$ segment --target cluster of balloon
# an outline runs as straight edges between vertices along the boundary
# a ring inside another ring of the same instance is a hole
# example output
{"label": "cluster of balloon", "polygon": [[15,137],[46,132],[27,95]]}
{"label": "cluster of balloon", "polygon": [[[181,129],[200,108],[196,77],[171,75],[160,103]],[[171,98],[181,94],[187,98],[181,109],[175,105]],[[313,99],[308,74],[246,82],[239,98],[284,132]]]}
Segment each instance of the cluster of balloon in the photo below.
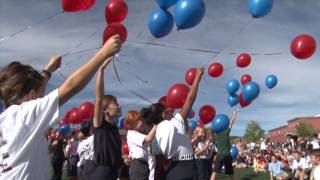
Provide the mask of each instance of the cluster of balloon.
{"label": "cluster of balloon", "polygon": [[212,122],[211,127],[214,132],[217,133],[221,132],[228,128],[230,119],[229,121],[229,117],[223,114],[218,114],[214,119]]}
{"label": "cluster of balloon", "polygon": [[122,143],[122,148],[121,148],[123,156],[124,155],[129,155],[129,148],[127,143],[126,141],[123,145]]}
{"label": "cluster of balloon", "polygon": [[120,38],[123,44],[126,41],[128,32],[125,26],[120,23],[126,18],[126,17],[128,13],[128,7],[125,1],[123,0],[111,0],[107,5],[105,8],[105,17],[108,24],[104,31],[103,36],[103,44],[111,37],[116,34],[119,34]]}
{"label": "cluster of balloon", "polygon": [[265,80],[265,84],[267,87],[267,88],[271,89],[275,87],[277,85],[278,81],[276,76],[274,75],[269,75]]}
{"label": "cluster of balloon", "polygon": [[200,121],[204,124],[206,124],[212,121],[216,114],[216,112],[215,108],[210,105],[205,105],[201,107],[199,111],[199,115],[200,119],[199,121]]}
{"label": "cluster of balloon", "polygon": [[260,92],[260,88],[258,84],[254,82],[250,82],[246,84],[242,87],[242,95],[244,100],[247,101],[251,101],[257,98]]}
{"label": "cluster of balloon", "polygon": [[194,131],[197,126],[197,121],[191,120],[188,121],[189,128],[193,131]]}
{"label": "cluster of balloon", "polygon": [[268,14],[271,10],[273,5],[273,0],[248,0],[247,3],[249,11],[252,16],[252,17],[257,18],[263,17]]}
{"label": "cluster of balloon", "polygon": [[96,1],[97,0],[62,0],[61,2],[62,8],[64,12],[78,12],[88,10],[92,7],[93,7]]}
{"label": "cluster of balloon", "polygon": [[189,91],[189,87],[187,85],[179,83],[175,84],[171,87],[170,88],[167,93],[166,98],[166,105],[170,107],[175,109],[180,108],[182,107],[187,97]]}
{"label": "cluster of balloon", "polygon": [[209,76],[214,77],[214,78],[218,77],[222,75],[224,69],[222,64],[218,63],[214,63],[210,65],[208,69],[208,72]]}
{"label": "cluster of balloon", "polygon": [[[186,29],[191,28],[199,24],[203,18],[205,13],[205,5],[203,0],[156,0],[160,8],[152,12],[149,16],[148,23],[148,27],[150,32],[154,37],[159,38],[163,37],[169,34],[172,30],[174,25],[174,20],[178,29]],[[175,3],[175,10],[174,17],[167,9],[174,5]]]}
{"label": "cluster of balloon", "polygon": [[314,53],[316,49],[316,42],[314,38],[310,35],[305,34],[301,34],[301,35],[296,36],[291,43],[291,51],[292,55],[299,59],[303,60],[308,58],[312,56]]}
{"label": "cluster of balloon", "polygon": [[235,158],[237,157],[239,152],[238,151],[237,147],[233,145],[230,150],[230,154],[233,159],[237,159]]}
{"label": "cluster of balloon", "polygon": [[235,95],[236,93],[239,89],[240,85],[238,81],[239,80],[233,79],[232,79],[228,81],[226,85],[226,88],[229,94],[231,95]]}

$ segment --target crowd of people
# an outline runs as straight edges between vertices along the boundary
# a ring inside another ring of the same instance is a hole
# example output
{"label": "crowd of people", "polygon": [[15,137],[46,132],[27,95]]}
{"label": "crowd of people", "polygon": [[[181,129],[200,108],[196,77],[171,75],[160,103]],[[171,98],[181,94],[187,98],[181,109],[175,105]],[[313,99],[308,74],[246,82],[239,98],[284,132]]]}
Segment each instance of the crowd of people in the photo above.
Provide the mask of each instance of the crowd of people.
{"label": "crowd of people", "polygon": [[[291,178],[304,179],[308,177],[314,180],[319,180],[319,141],[315,140],[304,145],[303,140],[297,142],[290,140],[285,144],[271,144],[263,138],[258,147],[256,142],[251,142],[248,146],[240,142],[235,143],[239,151],[239,155],[235,160],[230,153],[230,132],[237,117],[237,110],[233,113],[228,127],[222,131],[214,134],[200,125],[193,131],[188,125],[188,114],[196,99],[199,84],[204,72],[204,68],[197,68],[195,77],[184,103],[177,112],[163,103],[155,103],[140,110],[132,110],[127,112],[124,122],[127,130],[126,136],[121,135],[114,122],[122,115],[121,108],[116,97],[105,93],[104,84],[104,70],[112,60],[112,56],[120,50],[121,46],[119,36],[115,35],[107,41],[103,47],[86,63],[68,77],[66,81],[55,90],[44,96],[45,89],[52,73],[58,69],[61,63],[61,57],[54,57],[41,73],[28,65],[24,65],[14,61],[0,71],[0,98],[4,101],[6,108],[0,115],[0,166],[0,178],[8,180],[20,179],[29,180],[38,180],[49,179],[50,174],[49,165],[50,161],[53,168],[52,180],[61,180],[63,165],[67,163],[69,179],[92,180],[103,180],[129,179],[136,180],[159,179],[178,180],[208,179],[215,180],[223,169],[230,179],[234,179],[234,167],[240,168],[253,167],[256,172],[270,172],[271,179],[284,179]],[[67,135],[48,127],[57,122],[60,107],[87,85],[96,73],[96,86],[94,115],[92,119],[82,124],[80,130]],[[128,144],[128,152],[124,152],[123,144]],[[311,146],[313,151],[309,151]]]}

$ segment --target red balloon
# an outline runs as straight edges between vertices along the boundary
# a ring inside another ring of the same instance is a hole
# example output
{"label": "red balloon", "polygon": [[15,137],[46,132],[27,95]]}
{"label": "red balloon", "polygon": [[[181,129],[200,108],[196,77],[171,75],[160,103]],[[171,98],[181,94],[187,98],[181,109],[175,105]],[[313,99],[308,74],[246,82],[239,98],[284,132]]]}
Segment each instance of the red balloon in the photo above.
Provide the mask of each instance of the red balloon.
{"label": "red balloon", "polygon": [[164,105],[166,105],[166,96],[162,96],[158,101],[160,103]]}
{"label": "red balloon", "polygon": [[241,93],[239,96],[239,102],[242,108],[245,107],[249,106],[250,105],[252,101],[245,101]]}
{"label": "red balloon", "polygon": [[216,114],[216,112],[214,108],[215,107],[213,107],[210,105],[205,105],[201,107],[199,111],[199,116],[203,123],[206,124],[212,121]]}
{"label": "red balloon", "polygon": [[127,29],[122,24],[118,23],[111,23],[113,24],[109,24],[105,29],[103,35],[103,44],[111,37],[114,35],[118,34],[120,35],[120,39],[123,44],[126,41],[127,37]]}
{"label": "red balloon", "polygon": [[183,105],[186,99],[189,92],[189,88],[188,86],[184,84],[178,84],[180,83],[173,85],[168,91],[166,98],[166,102],[169,107],[174,108],[181,108]]}
{"label": "red balloon", "polygon": [[79,113],[79,109],[77,108],[73,108],[71,111],[71,112],[69,116],[69,122],[73,124],[77,124],[81,122],[82,120]]}
{"label": "red balloon", "polygon": [[63,118],[59,120],[59,125],[61,126],[65,124],[69,124],[68,119],[64,118]]}
{"label": "red balloon", "polygon": [[248,74],[246,74],[242,76],[241,79],[241,84],[244,85],[247,83],[252,81],[252,79],[250,75]]}
{"label": "red balloon", "polygon": [[96,0],[62,0],[61,2],[63,11],[68,12],[73,12],[84,11],[90,9],[95,4]]}
{"label": "red balloon", "polygon": [[105,16],[107,23],[111,23],[118,22],[119,23],[123,21],[126,17],[128,13],[128,7],[125,1],[121,0],[114,0],[110,1],[105,8]]}
{"label": "red balloon", "polygon": [[89,102],[85,102],[81,104],[78,110],[79,111],[79,115],[80,119],[90,119],[88,118],[92,119],[94,115],[94,107],[93,103]]}
{"label": "red balloon", "polygon": [[308,58],[313,55],[316,49],[316,43],[315,39],[311,36],[306,34],[302,34],[294,38],[294,39],[291,43],[291,51],[292,55],[299,59],[304,59]]}
{"label": "red balloon", "polygon": [[224,68],[223,70],[223,65],[219,63],[214,63],[210,65],[208,69],[208,74],[212,77],[218,77],[222,75]]}
{"label": "red balloon", "polygon": [[127,143],[123,143],[125,144],[122,144],[122,154],[124,155],[128,155],[129,153],[129,148]]}
{"label": "red balloon", "polygon": [[251,59],[250,55],[246,53],[244,53],[240,54],[237,58],[236,63],[238,67],[243,68],[247,67],[251,63]]}
{"label": "red balloon", "polygon": [[196,68],[191,68],[186,72],[185,77],[185,81],[188,83],[186,84],[192,85],[193,82],[196,75]]}
{"label": "red balloon", "polygon": [[205,125],[205,122],[204,124],[203,120],[200,119],[197,123],[197,126],[201,127]]}

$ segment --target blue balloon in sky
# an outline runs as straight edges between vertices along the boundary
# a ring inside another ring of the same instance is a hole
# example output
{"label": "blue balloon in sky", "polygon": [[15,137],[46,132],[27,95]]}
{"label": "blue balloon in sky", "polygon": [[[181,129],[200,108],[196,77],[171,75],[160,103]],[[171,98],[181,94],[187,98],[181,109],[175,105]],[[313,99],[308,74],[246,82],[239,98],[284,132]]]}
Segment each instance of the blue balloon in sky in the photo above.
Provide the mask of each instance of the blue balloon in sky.
{"label": "blue balloon in sky", "polygon": [[205,2],[204,4],[203,0],[179,0],[176,5],[176,7],[174,15],[175,22],[178,29],[186,29],[191,28],[199,24],[203,18],[205,13]]}
{"label": "blue balloon in sky", "polygon": [[197,125],[197,121],[191,120],[189,120],[188,123],[190,129],[195,130],[195,129]]}
{"label": "blue balloon in sky", "polygon": [[227,83],[226,88],[229,94],[231,95],[235,95],[238,90],[240,86],[239,82],[237,81],[239,80],[233,79],[231,81],[230,79]]}
{"label": "blue balloon in sky", "polygon": [[238,155],[238,150],[236,146],[232,146],[232,148],[230,150],[230,154],[233,159],[237,159],[236,158]]}
{"label": "blue balloon in sky", "polygon": [[67,124],[65,124],[59,127],[59,131],[64,135],[67,135],[68,134],[70,130],[70,126]]}
{"label": "blue balloon in sky", "polygon": [[270,89],[274,88],[277,84],[278,81],[276,76],[274,75],[271,75],[267,76],[267,77],[265,81],[265,85]]}
{"label": "blue balloon in sky", "polygon": [[174,22],[172,14],[166,10],[162,9],[158,9],[150,14],[148,22],[149,31],[154,37],[159,38],[163,37],[169,34],[173,28]]}
{"label": "blue balloon in sky", "polygon": [[212,122],[211,126],[213,131],[216,133],[222,132],[223,131],[229,127],[229,121],[230,123],[229,117],[223,114],[218,114],[214,119]]}
{"label": "blue balloon in sky", "polygon": [[170,7],[178,1],[176,0],[157,0],[158,5],[162,8],[165,9],[169,8]]}
{"label": "blue balloon in sky", "polygon": [[238,104],[239,100],[239,97],[236,95],[229,95],[228,98],[228,104],[232,107]]}
{"label": "blue balloon in sky", "polygon": [[258,84],[254,82],[250,82],[246,84],[242,87],[242,94],[245,101],[249,101],[253,100],[258,97],[258,96],[260,92],[260,88]]}
{"label": "blue balloon in sky", "polygon": [[118,128],[119,129],[123,129],[124,127],[124,118],[118,118],[117,122],[116,120],[116,124]]}
{"label": "blue balloon in sky", "polygon": [[249,11],[253,17],[257,18],[262,17],[266,15],[271,11],[273,4],[273,0],[248,0],[248,3],[247,1]]}

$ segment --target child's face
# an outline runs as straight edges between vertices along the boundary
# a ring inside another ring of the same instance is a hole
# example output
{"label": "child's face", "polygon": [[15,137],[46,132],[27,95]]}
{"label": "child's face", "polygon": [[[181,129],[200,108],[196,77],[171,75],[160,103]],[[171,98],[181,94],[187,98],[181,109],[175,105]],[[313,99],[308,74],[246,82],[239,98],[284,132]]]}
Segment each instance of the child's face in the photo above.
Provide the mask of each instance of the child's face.
{"label": "child's face", "polygon": [[320,158],[315,156],[316,155],[311,155],[311,161],[313,165],[318,165],[318,164],[320,160]]}
{"label": "child's face", "polygon": [[205,132],[203,128],[199,129],[199,131],[197,132],[197,136],[202,139],[206,138],[205,137]]}

